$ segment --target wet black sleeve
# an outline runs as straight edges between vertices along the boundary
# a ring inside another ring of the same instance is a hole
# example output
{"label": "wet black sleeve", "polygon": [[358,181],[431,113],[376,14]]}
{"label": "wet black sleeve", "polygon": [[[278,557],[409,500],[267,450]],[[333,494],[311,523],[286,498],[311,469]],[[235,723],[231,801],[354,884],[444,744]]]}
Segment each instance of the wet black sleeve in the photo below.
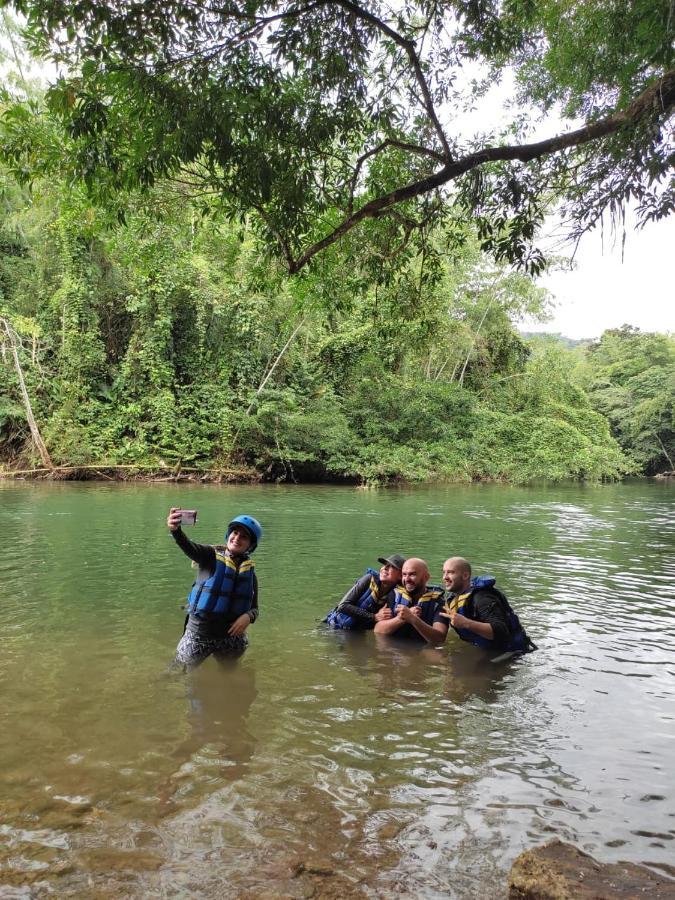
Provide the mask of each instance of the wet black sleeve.
{"label": "wet black sleeve", "polygon": [[373,613],[363,609],[356,604],[358,600],[370,584],[371,575],[363,575],[344,596],[339,603],[337,608],[339,612],[347,614],[359,619],[370,622],[376,621]]}
{"label": "wet black sleeve", "polygon": [[191,541],[180,528],[171,533],[176,543],[180,548],[189,558],[197,563],[200,569],[204,569],[211,572],[215,571],[216,561],[216,555],[214,547],[210,545],[201,544]]}
{"label": "wet black sleeve", "polygon": [[253,590],[252,605],[250,610],[248,610],[248,614],[251,620],[251,623],[254,623],[258,617],[259,613],[258,600],[258,586],[257,577],[254,571],[253,578]]}
{"label": "wet black sleeve", "polygon": [[500,648],[508,646],[510,636],[510,630],[506,611],[498,597],[491,592],[478,590],[473,596],[474,618],[478,621],[490,624],[493,630],[495,647]]}

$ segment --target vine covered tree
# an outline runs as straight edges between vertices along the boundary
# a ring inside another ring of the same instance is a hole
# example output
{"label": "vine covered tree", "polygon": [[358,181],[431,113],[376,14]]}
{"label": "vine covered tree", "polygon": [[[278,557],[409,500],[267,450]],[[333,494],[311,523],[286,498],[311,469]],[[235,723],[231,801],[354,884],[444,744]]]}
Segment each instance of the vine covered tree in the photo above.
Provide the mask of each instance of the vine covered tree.
{"label": "vine covered tree", "polygon": [[591,402],[609,421],[614,435],[627,454],[635,460],[642,471],[648,474],[675,470],[675,337],[641,331],[625,324],[622,328],[606,330],[600,340],[589,348],[586,382]]}
{"label": "vine covered tree", "polygon": [[[278,251],[292,274],[366,220],[375,220],[370,236],[386,251],[405,244],[436,220],[450,213],[448,221],[473,220],[484,250],[536,273],[544,264],[535,233],[553,198],[562,200],[565,219],[576,234],[592,227],[605,212],[617,213],[627,201],[636,202],[640,222],[663,217],[675,209],[675,188],[667,182],[673,164],[671,116],[675,105],[674,17],[671,0],[508,0],[408,0],[390,6],[378,0],[171,0],[159,4],[148,0],[0,0],[26,16],[32,50],[56,63],[61,73],[47,94],[48,107],[65,129],[61,151],[54,153],[54,137],[32,123],[24,107],[14,105],[5,113],[2,144],[17,176],[60,164],[69,177],[81,177],[100,200],[168,178],[205,205],[235,219],[252,214],[260,236]],[[490,86],[503,81],[511,119],[493,126],[487,105],[476,133],[461,126],[465,112],[483,107]]]}

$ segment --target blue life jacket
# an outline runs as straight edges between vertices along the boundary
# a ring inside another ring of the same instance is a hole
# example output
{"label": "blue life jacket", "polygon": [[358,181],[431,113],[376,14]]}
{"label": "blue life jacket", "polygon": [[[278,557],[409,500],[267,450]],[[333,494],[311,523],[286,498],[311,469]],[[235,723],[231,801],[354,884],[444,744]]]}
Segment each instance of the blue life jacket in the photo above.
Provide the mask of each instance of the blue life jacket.
{"label": "blue life jacket", "polygon": [[233,558],[216,549],[216,567],[214,573],[203,582],[195,582],[188,597],[188,612],[196,617],[205,619],[215,615],[234,619],[252,608],[254,589],[254,561],[246,557],[238,564]]}
{"label": "blue life jacket", "polygon": [[[511,607],[506,597],[495,585],[496,579],[491,576],[480,576],[473,579],[467,592],[454,596],[450,602],[446,604],[446,610],[458,613],[472,620],[476,620],[474,609],[473,596],[478,591],[488,591],[497,597],[506,614],[510,635],[508,645],[503,648],[504,652],[525,653],[537,649],[526,633],[517,615]],[[466,628],[453,627],[461,639],[480,647],[488,649],[495,649],[494,640],[487,639]]]}
{"label": "blue life jacket", "polygon": [[[356,601],[354,605],[374,614],[382,605],[379,595],[381,584],[378,571],[368,568],[365,573],[371,576],[370,581],[366,589]],[[365,626],[361,620],[339,610],[336,606],[325,618],[324,622],[337,629],[348,630]],[[368,627],[369,622],[364,624]]]}
{"label": "blue life jacket", "polygon": [[421,609],[421,619],[428,625],[433,626],[433,621],[438,609],[442,607],[442,601],[443,591],[440,587],[428,586],[426,590],[417,601],[413,599],[404,587],[399,585],[395,590],[393,599],[389,605],[393,617],[396,613],[396,606],[400,605],[411,606],[418,605]]}

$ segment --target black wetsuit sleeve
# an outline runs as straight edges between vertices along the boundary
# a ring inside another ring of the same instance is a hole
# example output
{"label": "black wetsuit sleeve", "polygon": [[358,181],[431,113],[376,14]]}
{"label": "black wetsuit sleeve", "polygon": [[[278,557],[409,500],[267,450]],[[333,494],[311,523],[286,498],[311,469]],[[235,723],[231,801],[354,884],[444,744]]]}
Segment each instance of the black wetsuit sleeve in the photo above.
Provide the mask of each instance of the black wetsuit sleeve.
{"label": "black wetsuit sleeve", "polygon": [[200,569],[204,569],[211,572],[215,571],[216,561],[216,553],[214,547],[210,545],[199,544],[190,540],[182,531],[179,526],[177,530],[171,533],[176,543],[185,554],[192,560],[197,563]]}
{"label": "black wetsuit sleeve", "polygon": [[251,623],[254,623],[258,617],[259,613],[258,600],[258,586],[257,577],[254,571],[253,578],[253,593],[251,609],[246,613],[250,616]]}
{"label": "black wetsuit sleeve", "polygon": [[490,624],[494,634],[494,643],[497,648],[505,647],[509,644],[510,636],[510,630],[506,610],[498,597],[491,592],[478,590],[473,596],[474,618],[478,621]]}
{"label": "black wetsuit sleeve", "polygon": [[344,596],[339,603],[337,608],[339,612],[343,613],[368,622],[374,622],[375,618],[373,613],[363,609],[357,605],[357,601],[368,587],[370,583],[371,575],[365,575],[357,581],[354,585]]}

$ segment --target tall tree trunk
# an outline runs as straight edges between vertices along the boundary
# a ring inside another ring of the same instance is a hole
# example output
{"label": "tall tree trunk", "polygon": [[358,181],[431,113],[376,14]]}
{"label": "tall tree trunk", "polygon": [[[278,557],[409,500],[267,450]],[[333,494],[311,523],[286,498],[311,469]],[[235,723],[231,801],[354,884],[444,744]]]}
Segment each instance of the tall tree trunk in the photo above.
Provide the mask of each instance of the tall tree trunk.
{"label": "tall tree trunk", "polygon": [[673,461],[670,456],[659,435],[655,431],[654,433],[656,438],[659,444],[671,467],[671,470],[675,470],[675,465],[674,467]]}
{"label": "tall tree trunk", "polygon": [[250,414],[256,399],[262,392],[288,348],[301,328],[305,323],[307,317],[304,317],[296,326],[288,339],[270,367],[266,371],[257,389],[253,399],[246,410],[242,418],[242,422],[236,432],[233,439],[233,447],[235,446],[243,423],[243,419],[247,418]]}
{"label": "tall tree trunk", "polygon": [[0,325],[4,330],[19,382],[22,397],[33,442],[39,453],[45,467],[52,469],[53,465],[47,449],[42,438],[33,414],[32,408],[18,354],[18,347],[19,341],[18,336],[5,318],[0,318]]}

